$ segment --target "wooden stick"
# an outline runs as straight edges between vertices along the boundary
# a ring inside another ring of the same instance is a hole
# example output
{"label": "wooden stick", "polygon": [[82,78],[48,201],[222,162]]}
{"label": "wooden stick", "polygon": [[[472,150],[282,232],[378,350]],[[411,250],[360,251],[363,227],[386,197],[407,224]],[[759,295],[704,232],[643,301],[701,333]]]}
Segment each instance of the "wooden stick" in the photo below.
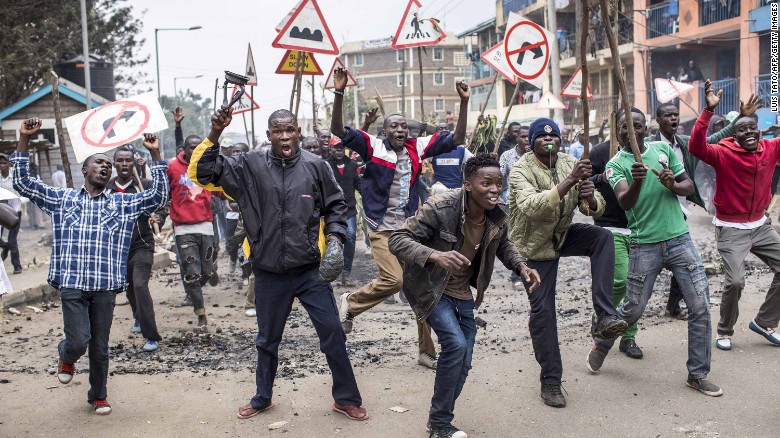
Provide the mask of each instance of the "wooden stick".
{"label": "wooden stick", "polygon": [[311,76],[312,99],[312,108],[313,114],[312,123],[315,131],[318,131],[317,126],[318,122],[317,111],[316,97],[315,92],[315,88],[314,75]]}
{"label": "wooden stick", "polygon": [[[132,173],[135,179],[138,184],[140,190],[143,191],[144,189],[142,182],[136,168],[134,162],[131,168],[132,168]],[[153,231],[155,239],[159,241],[161,239],[159,226],[156,222],[152,223]]]}
{"label": "wooden stick", "polygon": [[64,136],[64,132],[62,124],[62,117],[59,98],[59,78],[53,70],[50,70],[53,102],[55,117],[55,124],[58,135],[59,146],[63,168],[66,178],[67,187],[74,188],[70,164]]}
{"label": "wooden stick", "polygon": [[588,0],[581,0],[582,4],[582,11],[580,25],[582,29],[579,43],[580,47],[581,66],[582,76],[582,87],[580,96],[583,110],[583,128],[585,135],[585,139],[583,151],[581,159],[589,159],[589,143],[590,139],[589,130],[589,105],[587,93],[589,81],[587,59],[587,42],[589,19]]}
{"label": "wooden stick", "polygon": [[422,47],[418,46],[417,49],[419,69],[420,79],[420,108],[421,110],[420,121],[425,124],[424,101],[423,77],[422,54]]}
{"label": "wooden stick", "polygon": [[294,102],[294,99],[296,91],[297,80],[301,64],[301,60],[300,51],[298,51],[296,58],[296,65],[294,74],[293,79],[293,86],[290,98],[289,110],[292,112],[294,108],[293,106]]}
{"label": "wooden stick", "polygon": [[511,100],[506,112],[504,119],[502,123],[501,129],[497,138],[498,142],[503,136],[510,113],[517,99],[520,87],[521,80],[518,78],[516,82]]}
{"label": "wooden stick", "polygon": [[[603,26],[607,37],[611,52],[615,73],[615,77],[617,78],[620,90],[622,105],[626,118],[631,118],[631,105],[629,101],[628,91],[623,71],[622,62],[618,50],[618,45],[612,28],[609,24],[609,16],[607,0],[599,0],[601,12],[602,22],[607,24]],[[636,162],[642,163],[641,152],[639,144],[637,143],[636,134],[632,123],[626,123],[628,131],[628,137],[632,152]]]}
{"label": "wooden stick", "polygon": [[[294,114],[297,116],[299,114],[300,104],[302,93],[302,87],[303,83],[302,83],[305,65],[305,64],[302,60],[300,70],[298,74],[297,87],[297,93],[296,104]],[[299,51],[299,57],[305,56],[304,53]]]}

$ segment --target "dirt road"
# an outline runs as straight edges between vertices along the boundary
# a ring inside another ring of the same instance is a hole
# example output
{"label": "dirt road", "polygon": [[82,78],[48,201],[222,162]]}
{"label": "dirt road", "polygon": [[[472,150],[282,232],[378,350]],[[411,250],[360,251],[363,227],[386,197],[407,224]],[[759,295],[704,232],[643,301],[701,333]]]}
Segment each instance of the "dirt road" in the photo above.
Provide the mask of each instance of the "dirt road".
{"label": "dirt road", "polygon": [[[129,332],[133,322],[129,306],[117,306],[111,338],[111,373],[108,390],[114,412],[108,418],[95,416],[85,402],[88,384],[86,357],[77,364],[78,373],[70,385],[60,385],[56,378],[56,345],[63,335],[60,309],[53,306],[40,315],[25,309],[18,318],[5,314],[0,342],[0,436],[90,436],[143,437],[250,436],[321,437],[423,437],[435,372],[416,365],[416,328],[408,306],[383,304],[358,318],[347,342],[370,421],[352,422],[330,410],[330,377],[313,329],[302,307],[294,308],[280,351],[279,377],[275,389],[276,408],[249,420],[238,420],[234,413],[254,394],[254,320],[243,315],[243,291],[236,275],[225,275],[219,286],[204,289],[211,326],[210,334],[193,334],[195,318],[190,309],[173,307],[184,296],[176,270],[156,272],[152,284],[159,327],[165,339],[156,353],[142,353],[143,338]],[[741,302],[741,314],[731,353],[713,349],[711,379],[723,387],[725,396],[711,399],[685,387],[687,324],[663,316],[669,278],[664,274],[656,284],[656,292],[641,324],[637,341],[646,354],[643,360],[629,359],[614,349],[599,375],[589,375],[584,363],[589,346],[589,266],[585,258],[562,261],[558,284],[559,328],[568,408],[558,410],[544,406],[539,397],[539,367],[534,358],[527,327],[528,307],[524,294],[512,289],[503,266],[498,269],[479,316],[489,324],[478,332],[472,372],[456,407],[455,424],[474,437],[628,436],[649,437],[750,436],[775,437],[780,429],[776,404],[779,350],[747,329],[773,276],[751,255],[748,285]],[[704,259],[717,261],[712,227],[696,225],[691,230]],[[355,271],[362,281],[374,275],[372,261],[359,246]],[[717,321],[722,274],[709,275],[713,321]],[[401,414],[389,410],[397,405],[409,410]],[[272,431],[267,426],[276,422],[287,422]]]}

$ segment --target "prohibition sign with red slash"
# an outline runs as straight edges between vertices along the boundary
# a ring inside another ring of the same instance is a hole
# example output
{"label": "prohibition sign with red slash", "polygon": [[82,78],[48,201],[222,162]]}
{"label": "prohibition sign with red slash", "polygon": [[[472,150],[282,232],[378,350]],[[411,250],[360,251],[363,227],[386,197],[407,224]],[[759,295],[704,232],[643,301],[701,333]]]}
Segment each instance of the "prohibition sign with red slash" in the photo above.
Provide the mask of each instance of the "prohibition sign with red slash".
{"label": "prohibition sign with red slash", "polygon": [[[80,130],[83,140],[91,146],[109,149],[128,143],[136,139],[149,126],[150,118],[150,112],[146,106],[137,102],[129,101],[117,101],[102,106],[91,113],[85,118]],[[136,116],[140,112],[142,117],[138,117],[139,124],[137,128],[131,128],[132,135],[124,135],[111,139],[114,135],[114,126],[122,119],[128,121]],[[98,138],[92,138],[87,134],[86,129],[92,118],[96,118],[94,123],[102,123],[103,127],[102,135]],[[107,118],[101,122],[101,114]]]}
{"label": "prohibition sign with red slash", "polygon": [[[545,70],[549,62],[549,44],[545,33],[542,27],[531,21],[526,20],[516,23],[507,33],[504,42],[504,48],[508,63],[513,72],[519,77],[525,80],[532,80],[538,78]],[[539,71],[522,73],[521,69],[525,59],[535,59],[542,56],[546,57]],[[513,33],[534,33],[538,33],[538,38],[530,38],[526,37],[518,38]],[[516,41],[524,41],[517,47],[510,48],[510,43],[514,35]],[[520,26],[530,26],[530,29],[526,27]],[[518,59],[513,59],[514,55]],[[528,57],[533,55],[533,58]]]}

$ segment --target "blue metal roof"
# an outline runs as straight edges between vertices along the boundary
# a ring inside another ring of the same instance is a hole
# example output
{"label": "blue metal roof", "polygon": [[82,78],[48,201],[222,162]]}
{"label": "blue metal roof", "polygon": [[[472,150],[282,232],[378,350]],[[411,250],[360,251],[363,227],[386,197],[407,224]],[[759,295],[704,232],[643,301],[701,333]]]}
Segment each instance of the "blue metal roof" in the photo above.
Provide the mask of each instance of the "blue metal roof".
{"label": "blue metal roof", "polygon": [[[0,122],[13,114],[30,105],[53,91],[51,85],[46,85],[26,97],[7,107],[1,110],[0,111]],[[58,88],[60,93],[86,106],[86,96],[62,84],[60,84]],[[92,99],[92,108],[94,108],[102,105],[102,103]]]}

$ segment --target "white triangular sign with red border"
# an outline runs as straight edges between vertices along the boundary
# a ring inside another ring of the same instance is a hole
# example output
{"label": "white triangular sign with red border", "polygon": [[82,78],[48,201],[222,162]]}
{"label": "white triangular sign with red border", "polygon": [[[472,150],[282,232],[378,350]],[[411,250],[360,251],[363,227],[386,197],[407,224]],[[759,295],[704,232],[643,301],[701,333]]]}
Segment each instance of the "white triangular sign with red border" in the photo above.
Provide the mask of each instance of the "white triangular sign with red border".
{"label": "white triangular sign with red border", "polygon": [[536,106],[536,109],[565,109],[566,105],[556,96],[550,91],[546,91],[542,96]]}
{"label": "white triangular sign with red border", "polygon": [[338,49],[319,7],[316,0],[303,0],[290,18],[281,29],[272,43],[272,47],[318,53],[338,55]]}
{"label": "white triangular sign with red border", "polygon": [[440,26],[438,20],[434,18],[420,18],[421,3],[417,0],[409,0],[392,42],[393,49],[400,49],[410,47],[427,46],[434,45],[446,38],[446,34]]}
{"label": "white triangular sign with red border", "polygon": [[294,8],[293,7],[284,18],[279,22],[275,28],[277,32],[281,31],[286,25],[295,12],[300,6],[300,5],[303,0],[298,0]]}
{"label": "white triangular sign with red border", "polygon": [[[344,64],[340,60],[340,59],[336,57],[325,82],[324,89],[335,89],[335,84],[334,73],[335,69],[339,67],[344,68]],[[357,81],[354,78],[348,70],[345,70],[347,74],[347,83],[346,87],[353,87],[358,85]]]}
{"label": "white triangular sign with red border", "polygon": [[[251,111],[254,109],[258,109],[260,108],[259,104],[251,99],[249,94],[246,92],[240,97],[242,98],[232,106],[233,110],[233,115],[239,114]],[[231,97],[235,96],[238,91],[238,87],[234,87],[233,94],[232,92]]]}
{"label": "white triangular sign with red border", "polygon": [[506,58],[504,55],[504,42],[502,41],[483,52],[479,57],[488,64],[496,71],[513,84],[516,84],[516,77],[509,66]]}
{"label": "white triangular sign with red border", "polygon": [[654,80],[655,86],[656,98],[659,103],[666,103],[693,89],[693,85],[667,79],[663,78],[657,78]]}
{"label": "white triangular sign with red border", "polygon": [[[577,70],[564,87],[561,92],[561,96],[578,98],[581,97],[582,84],[583,82],[582,67],[579,67]],[[590,86],[588,84],[587,91],[587,98],[592,99],[593,97]]]}
{"label": "white triangular sign with red border", "polygon": [[251,44],[249,44],[248,48],[246,69],[245,74],[249,79],[246,85],[253,86],[258,86],[257,71],[255,65],[251,48]]}

